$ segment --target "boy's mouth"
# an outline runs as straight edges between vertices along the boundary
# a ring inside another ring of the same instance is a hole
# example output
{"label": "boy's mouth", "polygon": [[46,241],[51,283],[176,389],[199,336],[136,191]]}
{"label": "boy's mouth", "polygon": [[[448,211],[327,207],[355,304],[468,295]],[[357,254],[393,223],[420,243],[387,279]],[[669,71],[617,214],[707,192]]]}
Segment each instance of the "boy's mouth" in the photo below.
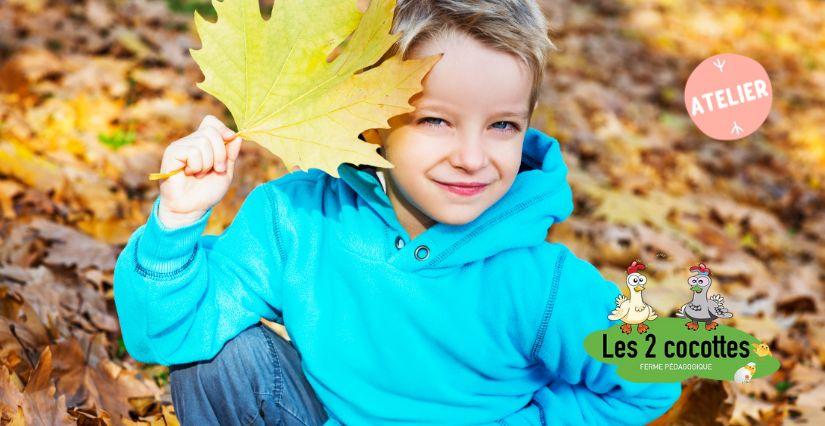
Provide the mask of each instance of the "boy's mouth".
{"label": "boy's mouth", "polygon": [[475,195],[483,191],[489,184],[478,182],[443,182],[434,180],[438,185],[449,192],[464,196],[470,196]]}

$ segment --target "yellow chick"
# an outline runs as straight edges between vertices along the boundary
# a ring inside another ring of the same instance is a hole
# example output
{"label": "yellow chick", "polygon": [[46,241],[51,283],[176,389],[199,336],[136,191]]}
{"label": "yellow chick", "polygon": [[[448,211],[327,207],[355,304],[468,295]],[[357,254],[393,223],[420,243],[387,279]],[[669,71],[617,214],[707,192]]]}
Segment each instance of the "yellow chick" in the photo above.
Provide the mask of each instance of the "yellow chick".
{"label": "yellow chick", "polygon": [[757,354],[759,357],[770,356],[772,355],[769,346],[765,343],[755,344],[757,343],[752,343],[753,347],[754,347],[753,352]]}

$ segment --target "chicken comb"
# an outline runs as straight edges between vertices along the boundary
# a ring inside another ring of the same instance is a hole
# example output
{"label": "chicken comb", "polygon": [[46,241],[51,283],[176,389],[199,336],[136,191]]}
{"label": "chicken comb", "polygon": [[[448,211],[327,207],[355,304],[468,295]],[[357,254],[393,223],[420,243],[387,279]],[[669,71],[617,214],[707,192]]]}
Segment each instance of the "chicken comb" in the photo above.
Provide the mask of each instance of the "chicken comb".
{"label": "chicken comb", "polygon": [[703,263],[701,263],[698,265],[690,267],[690,272],[695,272],[701,275],[710,275],[711,273],[710,269]]}
{"label": "chicken comb", "polygon": [[633,261],[629,267],[627,269],[627,274],[629,275],[645,269],[645,265],[636,261]]}

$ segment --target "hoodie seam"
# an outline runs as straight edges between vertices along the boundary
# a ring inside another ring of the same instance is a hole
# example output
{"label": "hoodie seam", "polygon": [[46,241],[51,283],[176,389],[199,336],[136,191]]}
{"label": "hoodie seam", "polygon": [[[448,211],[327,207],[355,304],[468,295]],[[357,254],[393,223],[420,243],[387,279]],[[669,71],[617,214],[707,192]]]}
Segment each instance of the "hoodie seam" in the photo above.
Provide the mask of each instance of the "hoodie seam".
{"label": "hoodie seam", "polygon": [[382,244],[383,248],[383,254],[384,258],[386,258],[390,256],[388,250],[390,250],[388,242],[389,243],[391,243],[392,239],[392,238],[389,231],[391,229],[387,226],[385,225],[383,226],[384,236],[384,244]]}
{"label": "hoodie seam", "polygon": [[558,189],[544,193],[530,200],[521,202],[511,207],[501,214],[478,226],[458,241],[454,243],[443,252],[429,262],[428,266],[435,266],[450,256],[460,247],[464,245],[490,227],[518,212],[557,193]]}
{"label": "hoodie seam", "polygon": [[547,425],[544,412],[544,408],[542,404],[538,401],[534,400],[534,404],[537,406],[539,413],[539,418],[541,426],[545,426]]}
{"label": "hoodie seam", "polygon": [[547,328],[553,312],[558,292],[558,290],[562,268],[568,252],[566,250],[561,252],[554,266],[553,278],[549,295],[542,318],[541,322],[532,347],[530,356],[534,361],[538,360],[537,353],[543,344]]}
{"label": "hoodie seam", "polygon": [[135,267],[135,271],[143,277],[159,281],[163,281],[172,280],[187,270],[194,260],[200,246],[200,241],[197,241],[193,250],[189,257],[183,265],[174,270],[166,272],[160,272],[149,269],[145,267],[139,262],[137,254],[139,245],[143,236],[142,233],[135,242],[135,248],[133,251],[133,260]]}
{"label": "hoodie seam", "polygon": [[283,247],[282,236],[280,231],[279,220],[277,219],[278,215],[275,214],[275,209],[277,208],[277,204],[274,199],[275,195],[269,185],[265,185],[264,189],[266,193],[269,206],[269,211],[271,212],[271,216],[270,220],[273,228],[273,234],[280,259],[283,265],[286,263],[285,253]]}

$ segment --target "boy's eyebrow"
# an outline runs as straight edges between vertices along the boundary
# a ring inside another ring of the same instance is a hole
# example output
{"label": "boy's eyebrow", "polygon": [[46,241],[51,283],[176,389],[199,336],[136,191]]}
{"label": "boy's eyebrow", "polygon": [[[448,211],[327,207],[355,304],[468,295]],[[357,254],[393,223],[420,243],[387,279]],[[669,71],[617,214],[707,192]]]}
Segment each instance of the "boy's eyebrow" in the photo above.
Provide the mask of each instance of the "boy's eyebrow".
{"label": "boy's eyebrow", "polygon": [[[493,116],[507,117],[512,117],[521,118],[527,120],[529,119],[528,110],[514,111],[508,110],[507,110],[494,113]],[[442,108],[436,104],[429,104],[425,105],[420,105],[415,108],[421,110],[429,110],[434,112],[443,113],[449,113],[449,109]]]}
{"label": "boy's eyebrow", "polygon": [[499,116],[497,115],[508,117],[516,117],[518,118],[529,119],[527,110],[522,110],[524,111],[503,111],[496,114],[495,115]]}

